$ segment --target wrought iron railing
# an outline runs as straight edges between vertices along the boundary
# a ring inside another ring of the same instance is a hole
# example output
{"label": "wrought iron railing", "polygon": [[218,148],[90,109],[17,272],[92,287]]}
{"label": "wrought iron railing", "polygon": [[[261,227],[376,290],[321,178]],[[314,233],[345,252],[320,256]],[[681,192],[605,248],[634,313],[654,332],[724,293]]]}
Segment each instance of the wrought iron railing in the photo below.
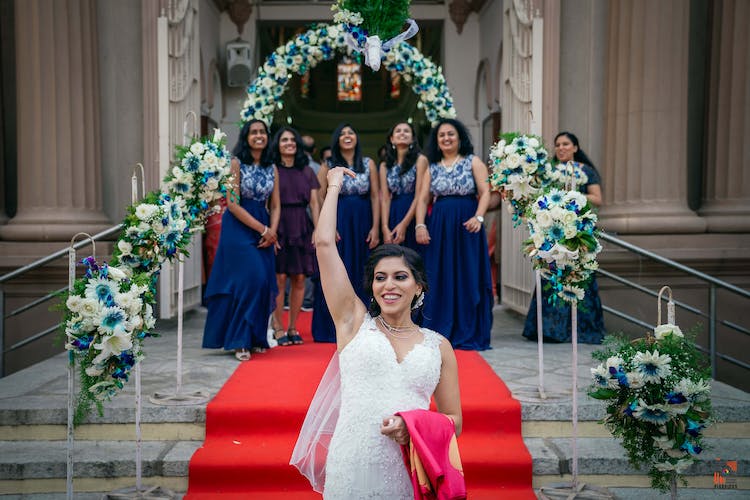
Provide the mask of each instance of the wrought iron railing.
{"label": "wrought iron railing", "polygon": [[[67,289],[67,286],[51,292],[42,297],[36,299],[5,314],[5,284],[30,272],[68,255],[69,246],[8,273],[0,277],[0,377],[5,375],[4,359],[5,355],[46,336],[60,329],[60,322],[54,325],[26,336],[17,342],[7,347],[5,345],[5,321],[9,319],[55,298],[60,293]],[[120,223],[95,235],[90,239],[81,240],[73,245],[76,250],[90,244],[91,240],[99,240],[117,233],[124,227]]]}
{"label": "wrought iron railing", "polygon": [[[741,288],[689,267],[606,233],[602,232],[600,236],[600,240],[613,244],[636,254],[647,258],[676,270],[680,271],[707,284],[708,288],[708,310],[705,311],[680,301],[674,301],[676,306],[704,318],[707,322],[708,328],[708,347],[698,346],[702,351],[707,353],[710,358],[712,377],[716,379],[717,358],[721,359],[746,370],[750,370],[750,364],[724,353],[717,352],[717,326],[720,325],[745,335],[750,335],[750,330],[727,320],[717,318],[716,293],[718,289],[724,289],[745,299],[750,299],[750,291]],[[597,272],[601,275],[637,291],[655,297],[659,296],[656,292],[635,282],[600,268]],[[628,322],[651,330],[654,326],[640,319],[604,304],[603,310]]]}

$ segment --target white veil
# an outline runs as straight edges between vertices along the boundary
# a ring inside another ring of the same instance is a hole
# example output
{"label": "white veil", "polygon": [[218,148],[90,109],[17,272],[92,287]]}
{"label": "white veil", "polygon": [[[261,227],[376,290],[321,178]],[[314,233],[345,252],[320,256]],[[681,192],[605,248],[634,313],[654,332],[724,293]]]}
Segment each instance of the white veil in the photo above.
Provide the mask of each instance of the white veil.
{"label": "white veil", "polygon": [[328,448],[338,420],[341,403],[341,390],[338,352],[335,352],[330,361],[311,402],[291,457],[290,464],[295,466],[310,482],[315,491],[322,493],[325,483],[325,468]]}

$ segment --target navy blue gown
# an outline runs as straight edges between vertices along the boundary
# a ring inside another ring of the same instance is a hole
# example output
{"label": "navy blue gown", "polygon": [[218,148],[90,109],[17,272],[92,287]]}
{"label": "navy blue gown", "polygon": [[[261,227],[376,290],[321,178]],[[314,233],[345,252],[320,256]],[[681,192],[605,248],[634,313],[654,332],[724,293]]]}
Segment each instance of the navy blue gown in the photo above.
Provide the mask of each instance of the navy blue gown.
{"label": "navy blue gown", "polygon": [[[598,285],[595,275],[586,289],[584,299],[577,304],[577,332],[578,342],[590,344],[600,344],[606,332],[604,327],[602,307],[598,291]],[[571,341],[571,312],[569,303],[562,300],[551,302],[550,292],[544,289],[544,278],[542,284],[542,303],[543,338],[544,342],[558,343]],[[531,340],[537,341],[537,307],[536,292],[534,289],[523,331],[523,336]],[[588,192],[588,185],[601,184],[599,173],[586,164],[581,164],[582,168],[589,180],[581,188],[581,192],[585,194]]]}
{"label": "navy blue gown", "polygon": [[[364,270],[370,251],[366,240],[372,225],[372,207],[370,197],[370,177],[369,158],[363,158],[363,172],[357,174],[355,178],[344,176],[338,200],[337,213],[337,230],[341,239],[336,244],[354,290],[366,305],[369,300],[369,293],[364,290]],[[314,340],[318,342],[336,342],[335,327],[324,297],[319,276],[315,276],[313,280],[315,286],[314,303],[311,329]]]}
{"label": "navy blue gown", "polygon": [[430,164],[430,191],[436,198],[430,215],[426,221],[431,240],[424,250],[424,254],[429,290],[425,297],[423,312],[423,326],[438,332],[449,339],[454,348],[470,350],[484,350],[490,348],[493,301],[492,282],[486,235],[483,227],[478,233],[471,233],[463,227],[463,223],[475,215],[478,203],[476,185],[472,172],[471,163],[473,154],[462,159],[449,171],[439,164]]}
{"label": "navy blue gown", "polygon": [[[391,197],[388,227],[392,230],[401,222],[409,210],[413,202],[415,196],[416,176],[416,165],[412,166],[407,172],[401,175],[401,166],[397,164],[386,171],[386,178]],[[415,230],[415,222],[413,218],[406,230],[405,240],[400,245],[408,247],[421,253],[424,248],[416,243]]]}
{"label": "navy blue gown", "polygon": [[[215,259],[206,289],[205,300],[208,309],[202,346],[206,348],[222,348],[227,350],[248,349],[255,347],[268,348],[267,331],[269,317],[274,307],[277,290],[275,274],[275,260],[273,247],[258,249],[260,234],[240,221],[227,209],[222,218],[221,234]],[[264,225],[269,225],[269,213],[265,205],[274,188],[274,167],[242,164],[240,168],[240,205]]]}

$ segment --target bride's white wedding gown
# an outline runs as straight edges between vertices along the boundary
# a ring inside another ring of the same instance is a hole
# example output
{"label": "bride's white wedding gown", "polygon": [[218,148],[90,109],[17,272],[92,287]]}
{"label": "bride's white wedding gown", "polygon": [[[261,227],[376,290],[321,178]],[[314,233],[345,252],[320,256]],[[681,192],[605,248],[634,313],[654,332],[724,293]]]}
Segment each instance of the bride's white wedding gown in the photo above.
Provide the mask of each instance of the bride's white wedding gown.
{"label": "bride's white wedding gown", "polygon": [[341,404],[339,417],[327,456],[324,495],[325,500],[396,499],[413,499],[411,482],[402,458],[400,446],[391,439],[381,434],[380,429],[383,419],[399,411],[429,408],[430,399],[439,381],[441,367],[440,336],[431,330],[423,329],[424,341],[416,345],[399,363],[389,339],[379,330],[371,317],[367,315],[354,339],[340,352]]}

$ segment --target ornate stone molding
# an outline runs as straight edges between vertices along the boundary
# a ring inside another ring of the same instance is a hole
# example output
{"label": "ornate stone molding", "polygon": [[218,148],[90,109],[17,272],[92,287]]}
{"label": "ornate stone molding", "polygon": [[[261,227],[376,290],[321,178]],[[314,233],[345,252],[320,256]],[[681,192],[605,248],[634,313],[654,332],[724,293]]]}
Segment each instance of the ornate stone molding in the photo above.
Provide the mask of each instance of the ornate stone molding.
{"label": "ornate stone molding", "polygon": [[462,34],[463,27],[470,14],[473,12],[479,12],[486,2],[486,0],[453,0],[449,6],[449,11],[450,17],[456,26],[458,34]]}

